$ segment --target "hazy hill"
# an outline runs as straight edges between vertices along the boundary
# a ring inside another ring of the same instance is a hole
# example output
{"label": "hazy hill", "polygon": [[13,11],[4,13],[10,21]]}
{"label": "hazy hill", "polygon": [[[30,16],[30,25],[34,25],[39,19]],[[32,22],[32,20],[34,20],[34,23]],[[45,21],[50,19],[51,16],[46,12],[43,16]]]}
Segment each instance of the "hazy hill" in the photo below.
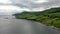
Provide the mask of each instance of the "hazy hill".
{"label": "hazy hill", "polygon": [[21,19],[25,19],[32,20],[44,23],[44,24],[49,25],[56,26],[54,27],[60,28],[60,7],[58,8],[53,8],[42,11],[38,12],[31,12],[23,11],[25,12],[15,14],[16,18]]}

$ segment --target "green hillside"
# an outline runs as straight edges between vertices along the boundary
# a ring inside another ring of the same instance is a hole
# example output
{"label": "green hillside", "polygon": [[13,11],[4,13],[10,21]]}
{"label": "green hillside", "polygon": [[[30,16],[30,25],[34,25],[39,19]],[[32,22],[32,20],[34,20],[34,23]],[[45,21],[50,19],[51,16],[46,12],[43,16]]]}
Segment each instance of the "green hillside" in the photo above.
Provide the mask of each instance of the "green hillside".
{"label": "green hillside", "polygon": [[56,26],[54,27],[60,28],[60,7],[58,8],[53,8],[42,11],[38,12],[29,12],[25,11],[21,13],[13,14],[17,17],[16,18],[20,19],[24,19],[33,20],[44,24],[49,25]]}

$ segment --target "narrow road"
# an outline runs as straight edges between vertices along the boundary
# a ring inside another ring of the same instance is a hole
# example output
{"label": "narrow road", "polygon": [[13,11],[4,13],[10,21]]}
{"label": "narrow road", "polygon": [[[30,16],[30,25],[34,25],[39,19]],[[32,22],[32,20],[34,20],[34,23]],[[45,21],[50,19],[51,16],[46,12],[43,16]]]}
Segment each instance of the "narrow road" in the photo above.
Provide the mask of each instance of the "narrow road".
{"label": "narrow road", "polygon": [[32,21],[21,19],[16,19],[12,16],[0,16],[0,34],[60,34],[60,31],[59,30],[55,30],[48,26],[46,26],[40,23]]}

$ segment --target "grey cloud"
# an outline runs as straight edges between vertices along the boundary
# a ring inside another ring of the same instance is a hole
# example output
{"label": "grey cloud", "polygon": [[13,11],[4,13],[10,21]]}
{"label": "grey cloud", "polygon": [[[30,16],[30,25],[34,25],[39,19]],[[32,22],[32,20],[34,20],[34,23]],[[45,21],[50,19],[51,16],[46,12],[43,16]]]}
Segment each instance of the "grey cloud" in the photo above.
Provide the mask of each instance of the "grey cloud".
{"label": "grey cloud", "polygon": [[[60,0],[48,0],[48,2],[42,3],[34,3],[34,0],[12,0],[13,4],[21,7],[26,7],[31,9],[36,8],[41,8],[39,7],[47,8],[53,6],[57,6],[55,5],[60,6]],[[35,1],[36,1],[37,0],[35,0]]]}
{"label": "grey cloud", "polygon": [[0,5],[12,5],[17,6],[22,8],[26,7],[24,8],[34,9],[39,8],[37,9],[42,8],[48,8],[52,6],[60,6],[60,0],[47,0],[48,2],[41,3],[37,3],[33,2],[37,0],[11,0],[12,2],[12,4],[4,4],[0,3]]}
{"label": "grey cloud", "polygon": [[30,8],[33,2],[29,0],[15,0],[17,1],[13,0],[13,2],[12,0],[13,4],[21,7],[26,7]]}

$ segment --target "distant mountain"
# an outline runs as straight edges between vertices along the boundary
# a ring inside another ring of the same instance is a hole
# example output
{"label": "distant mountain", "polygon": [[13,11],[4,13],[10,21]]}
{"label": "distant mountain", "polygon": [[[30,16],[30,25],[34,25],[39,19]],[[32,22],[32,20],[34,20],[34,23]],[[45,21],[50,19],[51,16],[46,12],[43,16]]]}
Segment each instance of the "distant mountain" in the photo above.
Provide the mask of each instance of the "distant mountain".
{"label": "distant mountain", "polygon": [[15,10],[14,10],[0,10],[0,15],[11,15],[17,13],[19,12]]}
{"label": "distant mountain", "polygon": [[60,7],[58,8],[53,8],[42,11],[37,11],[35,12],[31,11],[33,12],[25,11],[21,13],[16,13],[19,14],[35,14],[40,15],[38,14],[43,14],[50,13],[48,14],[53,13],[59,13],[60,11]]}

